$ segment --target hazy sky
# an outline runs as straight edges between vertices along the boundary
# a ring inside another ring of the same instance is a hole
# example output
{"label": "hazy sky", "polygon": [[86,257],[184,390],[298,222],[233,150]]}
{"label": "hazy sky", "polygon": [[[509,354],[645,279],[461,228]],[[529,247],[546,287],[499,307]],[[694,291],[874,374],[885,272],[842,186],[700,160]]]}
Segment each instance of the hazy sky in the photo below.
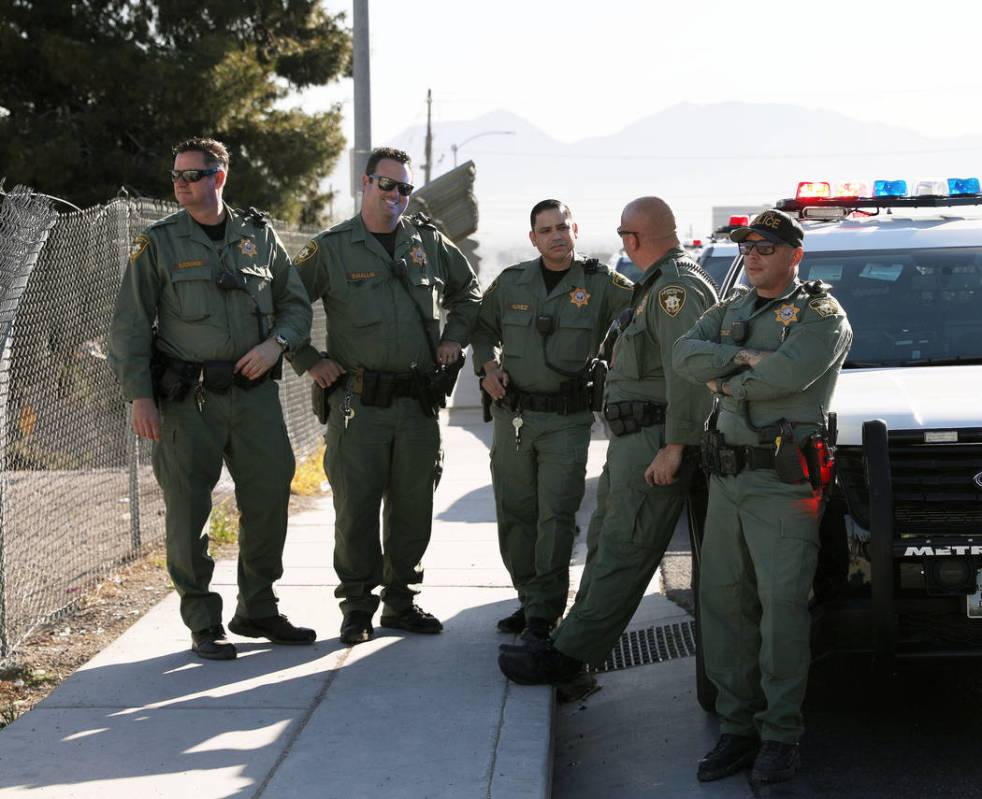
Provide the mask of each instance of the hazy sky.
{"label": "hazy sky", "polygon": [[[370,1],[373,138],[378,143],[425,118],[426,89],[434,90],[433,121],[467,119],[498,108],[515,111],[557,139],[568,141],[616,132],[631,122],[679,102],[779,102],[834,109],[859,119],[902,125],[930,135],[949,136],[982,131],[982,71],[978,67],[978,29],[982,6],[973,0],[872,0],[868,2],[786,2],[744,3],[692,0],[683,2],[567,0],[552,3],[529,0],[416,0],[412,2]],[[305,106],[340,100],[350,111],[351,81],[306,95]],[[351,1],[326,0],[330,11],[347,11],[350,25]]]}
{"label": "hazy sky", "polygon": [[[699,0],[680,2],[609,0],[520,1],[420,0],[411,3],[370,0],[373,145],[384,144],[410,126],[426,123],[426,89],[433,90],[434,158],[440,174],[449,164],[450,136],[441,134],[440,123],[471,119],[498,108],[516,113],[556,139],[568,142],[612,133],[677,103],[784,103],[816,109],[831,109],[862,121],[899,125],[930,136],[949,137],[982,132],[982,71],[977,67],[978,27],[982,5],[972,0],[742,3]],[[528,198],[487,195],[478,169],[478,190],[484,237],[519,225]],[[304,94],[303,105],[311,110],[342,102],[348,139],[352,140],[352,84],[348,81]],[[461,149],[461,159],[472,157],[486,166],[496,141],[487,137]],[[341,216],[351,213],[346,167],[331,177],[342,197],[335,210]],[[685,221],[704,236],[709,220],[708,201]],[[619,204],[597,219],[594,229],[614,229]],[[351,24],[351,0],[324,0],[329,11],[346,11]],[[502,221],[502,207],[517,204],[518,210]],[[726,151],[726,130],[719,130],[720,150]]]}

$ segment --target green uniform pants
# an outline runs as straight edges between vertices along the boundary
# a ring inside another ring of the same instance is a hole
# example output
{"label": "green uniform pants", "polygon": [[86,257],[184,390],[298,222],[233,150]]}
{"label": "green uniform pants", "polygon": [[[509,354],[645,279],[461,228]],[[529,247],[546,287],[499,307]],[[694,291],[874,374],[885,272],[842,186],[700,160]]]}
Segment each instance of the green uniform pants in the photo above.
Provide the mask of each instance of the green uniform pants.
{"label": "green uniform pants", "polygon": [[[364,407],[356,394],[352,399],[354,414],[346,428],[339,406],[345,390],[341,388],[331,396],[331,408],[326,436],[325,470],[332,488],[336,514],[334,564],[340,582],[335,592],[343,614],[358,610],[374,614],[380,599],[372,590],[382,585],[381,600],[394,616],[411,607],[416,592],[408,586],[422,582],[423,572],[420,564],[431,536],[434,491],[443,469],[438,418],[425,418],[415,398],[395,398],[389,408]],[[380,507],[382,511],[381,544],[380,539]]]}
{"label": "green uniform pants", "polygon": [[232,387],[225,395],[208,392],[201,411],[191,394],[181,402],[161,401],[161,439],[153,446],[153,467],[164,497],[166,512],[166,551],[168,571],[181,600],[181,616],[192,632],[222,623],[222,598],[209,587],[215,564],[208,553],[208,535],[201,533],[212,509],[212,491],[220,478],[223,461],[233,478],[239,514],[238,600],[235,613],[248,618],[262,618],[278,613],[273,583],[282,576],[282,553],[286,535],[290,486],[296,464],[283,420],[277,384],[270,380],[248,391]]}
{"label": "green uniform pants", "polygon": [[592,415],[589,411],[571,415],[525,411],[518,447],[513,424],[515,414],[508,409],[493,407],[494,425],[491,453],[491,470],[496,506],[500,553],[528,618],[537,617],[553,620],[559,618],[566,609],[569,586],[569,565],[575,533],[575,515],[583,498]]}
{"label": "green uniform pants", "polygon": [[588,534],[588,551],[586,564],[574,605],[554,636],[554,645],[564,654],[597,666],[604,662],[635,612],[667,547],[684,506],[695,462],[691,457],[684,458],[675,483],[667,486],[649,486],[644,479],[644,472],[663,444],[664,427],[659,425],[611,440],[598,488],[597,503]]}
{"label": "green uniform pants", "polygon": [[805,693],[810,662],[810,620],[808,600],[817,564],[821,495],[808,484],[782,484],[773,470],[746,470],[735,476],[711,477],[709,505],[702,548],[699,600],[707,677],[718,687],[717,707],[723,732],[789,743],[798,742],[803,732],[801,706]]}

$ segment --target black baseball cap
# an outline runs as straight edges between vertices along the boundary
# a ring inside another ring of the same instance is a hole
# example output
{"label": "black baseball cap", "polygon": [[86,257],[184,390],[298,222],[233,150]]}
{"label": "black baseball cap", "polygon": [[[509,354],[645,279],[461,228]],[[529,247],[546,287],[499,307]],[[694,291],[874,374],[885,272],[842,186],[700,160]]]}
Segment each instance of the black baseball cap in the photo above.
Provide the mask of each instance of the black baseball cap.
{"label": "black baseball cap", "polygon": [[803,229],[797,221],[787,214],[777,209],[769,209],[759,214],[751,221],[749,226],[738,227],[730,233],[730,239],[735,242],[742,242],[752,233],[758,233],[766,239],[776,244],[783,244],[796,248],[802,246],[804,234]]}

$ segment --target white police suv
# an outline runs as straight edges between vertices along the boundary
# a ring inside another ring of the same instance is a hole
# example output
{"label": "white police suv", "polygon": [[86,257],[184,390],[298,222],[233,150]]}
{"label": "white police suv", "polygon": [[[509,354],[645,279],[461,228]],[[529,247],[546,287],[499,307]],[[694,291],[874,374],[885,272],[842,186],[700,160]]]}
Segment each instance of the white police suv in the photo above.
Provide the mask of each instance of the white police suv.
{"label": "white police suv", "polygon": [[[982,281],[982,193],[977,178],[914,182],[878,180],[871,187],[853,182],[834,188],[828,183],[800,183],[796,197],[778,202],[777,207],[798,217],[806,233],[799,278],[824,281],[845,310],[854,332],[854,343],[842,371],[832,403],[838,425],[837,477],[822,524],[822,550],[814,587],[813,649],[816,655],[833,651],[872,652],[888,659],[982,655]],[[745,281],[739,256],[727,275],[725,289]]]}

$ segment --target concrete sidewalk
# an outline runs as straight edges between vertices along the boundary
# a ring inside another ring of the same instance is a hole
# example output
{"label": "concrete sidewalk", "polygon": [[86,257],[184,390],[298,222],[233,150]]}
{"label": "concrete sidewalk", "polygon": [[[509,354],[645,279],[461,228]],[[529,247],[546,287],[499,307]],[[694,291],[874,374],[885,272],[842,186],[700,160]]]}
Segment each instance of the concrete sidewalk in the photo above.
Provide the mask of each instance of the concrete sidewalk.
{"label": "concrete sidewalk", "polygon": [[[443,620],[446,632],[438,636],[415,636],[377,628],[376,640],[353,648],[342,647],[337,638],[341,617],[332,591],[338,581],[331,567],[334,511],[329,496],[314,509],[291,518],[285,558],[285,577],[278,585],[282,610],[298,623],[316,627],[319,641],[312,647],[274,647],[263,642],[238,640],[240,656],[233,662],[202,661],[189,652],[189,634],[180,621],[176,594],[169,596],[102,653],[69,678],[40,705],[0,733],[0,796],[79,797],[329,797],[454,797],[547,797],[551,794],[553,699],[551,688],[513,686],[498,672],[496,620],[514,610],[516,599],[498,553],[488,463],[489,425],[481,424],[479,410],[453,410],[445,421],[445,474],[436,496],[434,536],[424,562],[426,577],[419,604]],[[226,618],[234,606],[235,563],[221,562],[214,581],[226,600]],[[607,444],[601,435],[592,443],[589,477],[597,478]],[[593,506],[591,489],[578,518],[584,530]]]}

